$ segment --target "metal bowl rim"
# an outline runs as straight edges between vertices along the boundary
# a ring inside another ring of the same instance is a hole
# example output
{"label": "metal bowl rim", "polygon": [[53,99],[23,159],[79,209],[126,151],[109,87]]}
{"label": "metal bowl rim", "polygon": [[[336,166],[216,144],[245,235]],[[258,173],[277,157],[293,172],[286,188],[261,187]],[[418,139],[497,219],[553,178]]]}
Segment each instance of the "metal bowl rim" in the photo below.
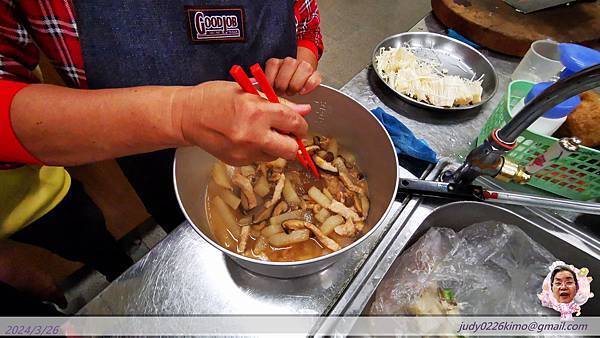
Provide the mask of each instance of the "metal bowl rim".
{"label": "metal bowl rim", "polygon": [[[395,193],[393,193],[386,209],[380,218],[370,231],[354,242],[341,250],[333,252],[332,253],[307,260],[287,262],[281,262],[263,261],[247,257],[226,249],[214,241],[201,231],[196,224],[192,221],[183,205],[178,188],[176,170],[177,165],[175,156],[173,167],[173,181],[177,200],[182,211],[186,219],[192,227],[200,236],[214,247],[218,249],[225,254],[234,258],[244,261],[248,263],[257,264],[265,266],[284,267],[294,267],[308,265],[329,259],[341,255],[355,247],[361,243],[372,234],[375,230],[379,228],[390,211],[395,200]],[[377,123],[387,137],[391,149],[395,149],[393,143],[389,134],[380,121],[362,104],[350,96],[332,87],[321,84],[320,86],[334,91],[347,97],[362,107]],[[398,191],[398,178],[399,174],[398,167],[399,166],[397,156],[393,156],[394,158],[396,173],[394,191]]]}
{"label": "metal bowl rim", "polygon": [[[391,90],[402,98],[418,106],[426,108],[444,111],[457,111],[474,109],[484,104],[492,98],[497,91],[499,83],[497,72],[491,62],[480,52],[476,49],[461,41],[442,34],[429,32],[405,32],[389,36],[383,40],[374,48],[372,56],[372,66],[379,79]],[[388,84],[383,78],[375,66],[377,53],[385,42],[407,35],[428,35],[440,37],[457,43],[473,51],[481,57],[490,67],[494,76],[494,87],[489,97],[474,105],[453,107],[441,107],[419,101],[399,92]]]}

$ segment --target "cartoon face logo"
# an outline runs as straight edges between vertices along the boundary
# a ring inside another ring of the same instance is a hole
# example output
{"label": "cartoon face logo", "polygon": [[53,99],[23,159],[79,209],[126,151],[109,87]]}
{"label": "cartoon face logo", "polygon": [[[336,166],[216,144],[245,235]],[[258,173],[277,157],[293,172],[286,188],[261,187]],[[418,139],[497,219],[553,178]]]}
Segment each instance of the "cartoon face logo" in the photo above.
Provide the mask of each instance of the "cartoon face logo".
{"label": "cartoon face logo", "polygon": [[566,267],[557,267],[552,273],[551,282],[552,288],[552,292],[556,300],[560,303],[565,303],[567,304],[573,301],[578,289],[578,285],[577,280],[575,273]]}
{"label": "cartoon face logo", "polygon": [[548,268],[550,270],[543,283],[542,291],[538,296],[543,306],[553,309],[561,313],[561,320],[573,320],[572,315],[574,312],[578,317],[582,305],[586,303],[588,299],[594,296],[590,289],[590,285],[592,277],[588,276],[589,270],[585,268],[578,269],[572,265],[568,265],[561,261],[556,261]]}

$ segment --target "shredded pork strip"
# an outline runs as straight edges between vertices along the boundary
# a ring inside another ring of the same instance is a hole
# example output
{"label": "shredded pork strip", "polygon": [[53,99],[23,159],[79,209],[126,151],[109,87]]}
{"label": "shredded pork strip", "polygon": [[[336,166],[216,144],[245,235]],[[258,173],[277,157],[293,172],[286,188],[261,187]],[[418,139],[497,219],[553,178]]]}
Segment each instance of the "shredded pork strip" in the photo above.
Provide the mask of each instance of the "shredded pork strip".
{"label": "shredded pork strip", "polygon": [[285,182],[285,176],[282,172],[279,176],[273,195],[272,199],[264,205],[267,209],[271,206],[276,204],[281,198],[283,189]]}
{"label": "shredded pork strip", "polygon": [[257,206],[257,200],[251,183],[249,179],[239,173],[235,173],[232,178],[232,182],[236,185],[239,186],[242,192],[247,199],[248,203],[248,209],[252,209]]}

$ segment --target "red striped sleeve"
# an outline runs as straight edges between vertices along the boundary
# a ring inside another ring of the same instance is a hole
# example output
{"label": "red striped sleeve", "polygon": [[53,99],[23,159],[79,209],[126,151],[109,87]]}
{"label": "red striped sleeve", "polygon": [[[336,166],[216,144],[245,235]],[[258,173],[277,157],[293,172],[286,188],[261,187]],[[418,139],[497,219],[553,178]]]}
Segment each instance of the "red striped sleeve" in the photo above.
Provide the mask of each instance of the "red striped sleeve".
{"label": "red striped sleeve", "polygon": [[316,55],[318,59],[322,56],[324,48],[322,36],[320,28],[320,15],[316,0],[296,0],[294,7],[294,11],[296,22],[296,32],[298,45],[309,49]]}
{"label": "red striped sleeve", "polygon": [[25,82],[39,82],[32,72],[37,65],[39,60],[39,52],[25,26],[17,18],[19,11],[16,7],[15,1],[5,0],[0,0],[0,79],[7,79]]}

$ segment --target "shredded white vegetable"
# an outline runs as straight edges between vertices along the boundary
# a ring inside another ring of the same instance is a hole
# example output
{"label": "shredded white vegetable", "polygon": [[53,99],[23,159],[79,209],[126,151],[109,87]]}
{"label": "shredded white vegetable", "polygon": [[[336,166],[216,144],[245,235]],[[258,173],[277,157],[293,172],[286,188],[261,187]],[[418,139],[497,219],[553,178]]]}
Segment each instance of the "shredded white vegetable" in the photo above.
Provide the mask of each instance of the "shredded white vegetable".
{"label": "shredded white vegetable", "polygon": [[463,106],[480,102],[483,89],[481,85],[482,81],[481,77],[477,80],[467,79],[454,75],[447,75],[447,69],[440,70],[440,64],[428,59],[419,58],[406,47],[392,48],[387,49],[382,48],[376,58],[378,71],[386,82],[397,91],[416,99],[437,106],[444,107]]}

